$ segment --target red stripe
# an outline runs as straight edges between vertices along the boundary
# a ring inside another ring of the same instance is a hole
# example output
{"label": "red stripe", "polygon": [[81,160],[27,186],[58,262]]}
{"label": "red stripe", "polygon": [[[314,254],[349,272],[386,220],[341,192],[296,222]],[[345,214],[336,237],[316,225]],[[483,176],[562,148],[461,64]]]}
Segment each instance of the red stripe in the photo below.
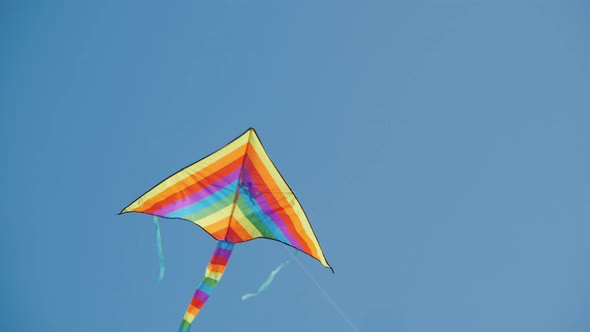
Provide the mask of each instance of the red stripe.
{"label": "red stripe", "polygon": [[227,230],[226,241],[230,242],[235,243],[243,242],[243,240],[235,230],[231,227]]}
{"label": "red stripe", "polygon": [[193,297],[192,302],[191,300],[191,305],[192,305],[197,308],[201,309],[205,303],[206,302],[204,302],[196,297]]}
{"label": "red stripe", "polygon": [[226,258],[218,256],[213,256],[210,262],[211,264],[222,265],[226,266],[229,259],[230,258]]}

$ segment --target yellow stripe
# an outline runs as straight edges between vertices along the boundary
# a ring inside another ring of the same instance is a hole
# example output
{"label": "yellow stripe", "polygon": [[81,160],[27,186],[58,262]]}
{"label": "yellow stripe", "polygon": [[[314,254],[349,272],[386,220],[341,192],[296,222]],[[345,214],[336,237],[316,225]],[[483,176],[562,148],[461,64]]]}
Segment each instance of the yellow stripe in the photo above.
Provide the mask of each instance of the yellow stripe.
{"label": "yellow stripe", "polygon": [[210,270],[207,268],[206,270],[205,277],[208,277],[215,280],[220,280],[223,274],[223,272],[214,272]]}
{"label": "yellow stripe", "polygon": [[146,201],[159,194],[168,188],[182,181],[198,172],[232,152],[236,149],[241,148],[245,149],[245,145],[248,141],[249,131],[248,131],[234,141],[207,157],[191,165],[179,172],[171,176],[136,200],[136,201],[123,210],[123,212],[129,212],[135,210]]}
{"label": "yellow stripe", "polygon": [[192,322],[194,319],[195,317],[196,316],[188,312],[186,312],[184,317],[184,321],[185,320],[189,322]]}
{"label": "yellow stripe", "polygon": [[229,219],[231,212],[232,208],[231,204],[226,207],[197,221],[192,221],[196,224],[200,226],[205,229],[218,222],[224,220],[229,223]]}

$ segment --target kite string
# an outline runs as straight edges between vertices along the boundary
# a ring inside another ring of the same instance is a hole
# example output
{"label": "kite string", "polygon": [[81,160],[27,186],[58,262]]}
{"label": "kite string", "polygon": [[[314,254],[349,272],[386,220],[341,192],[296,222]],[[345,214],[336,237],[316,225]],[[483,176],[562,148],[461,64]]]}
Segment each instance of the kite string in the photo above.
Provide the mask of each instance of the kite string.
{"label": "kite string", "polygon": [[320,291],[329,304],[333,305],[332,306],[341,317],[349,326],[354,332],[360,332],[357,328],[342,310],[338,304],[334,301],[327,291],[323,289],[319,283],[315,278],[299,260],[294,254],[287,250],[292,257],[292,258]]}

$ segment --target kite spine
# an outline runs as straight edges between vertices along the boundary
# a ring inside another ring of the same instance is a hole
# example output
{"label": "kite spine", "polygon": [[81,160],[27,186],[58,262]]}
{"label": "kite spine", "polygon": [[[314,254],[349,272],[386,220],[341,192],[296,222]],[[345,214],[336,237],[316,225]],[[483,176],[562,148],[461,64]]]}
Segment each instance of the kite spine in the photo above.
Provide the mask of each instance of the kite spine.
{"label": "kite spine", "polygon": [[179,329],[179,332],[188,332],[194,319],[200,311],[211,294],[224,273],[226,266],[235,244],[224,241],[219,241],[208,266],[207,267],[204,278],[199,285],[188,307],[183,320]]}

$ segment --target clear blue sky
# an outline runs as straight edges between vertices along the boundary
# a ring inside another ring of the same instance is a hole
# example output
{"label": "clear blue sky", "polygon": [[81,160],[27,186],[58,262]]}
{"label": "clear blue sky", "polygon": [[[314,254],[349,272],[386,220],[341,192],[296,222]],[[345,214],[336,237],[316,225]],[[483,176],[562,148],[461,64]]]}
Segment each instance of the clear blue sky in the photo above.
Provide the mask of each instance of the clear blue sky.
{"label": "clear blue sky", "polygon": [[[115,215],[127,204],[168,175],[219,148],[251,126],[256,128],[270,155],[301,200],[336,274],[306,256],[299,258],[360,331],[431,332],[586,332],[590,330],[590,148],[590,3],[586,1],[480,1],[476,0],[386,1],[5,1],[0,4],[0,72],[1,219],[0,331],[74,331],[175,331],[216,243],[198,227],[176,220],[161,222],[167,275],[159,285],[155,237],[151,218],[143,215]],[[193,331],[352,331],[296,264],[283,269],[265,295],[242,303],[241,294],[255,290],[272,269],[290,256],[277,242],[258,240],[237,246],[224,278],[194,324]]]}

